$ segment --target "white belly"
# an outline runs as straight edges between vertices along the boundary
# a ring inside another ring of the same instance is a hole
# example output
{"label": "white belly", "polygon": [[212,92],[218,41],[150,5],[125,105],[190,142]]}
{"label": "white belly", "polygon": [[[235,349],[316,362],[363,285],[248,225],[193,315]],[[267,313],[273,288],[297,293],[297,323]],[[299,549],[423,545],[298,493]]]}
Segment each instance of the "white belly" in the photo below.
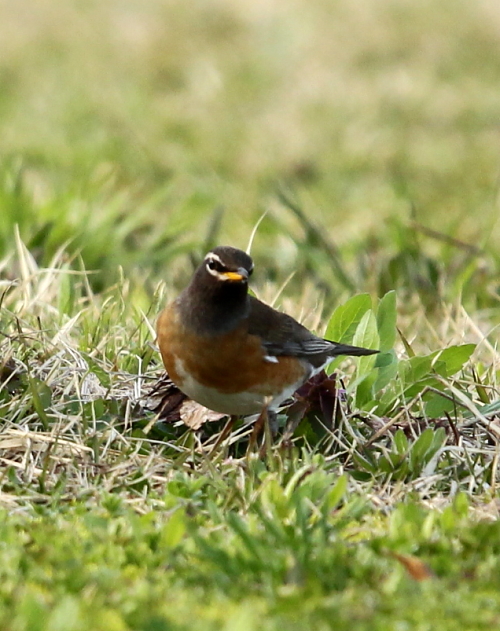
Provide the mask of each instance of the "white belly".
{"label": "white belly", "polygon": [[182,391],[193,400],[216,412],[231,415],[247,415],[260,413],[265,406],[274,411],[284,400],[288,398],[304,383],[303,379],[283,390],[271,399],[260,393],[249,391],[245,393],[222,393],[213,388],[201,384],[185,371],[181,361],[176,360],[176,371],[182,379],[182,383],[177,384]]}

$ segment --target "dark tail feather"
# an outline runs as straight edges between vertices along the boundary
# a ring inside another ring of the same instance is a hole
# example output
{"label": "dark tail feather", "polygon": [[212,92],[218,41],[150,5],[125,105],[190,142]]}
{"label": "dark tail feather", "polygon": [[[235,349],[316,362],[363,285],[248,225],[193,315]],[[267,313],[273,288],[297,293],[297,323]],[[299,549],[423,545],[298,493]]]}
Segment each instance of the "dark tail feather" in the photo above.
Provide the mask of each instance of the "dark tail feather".
{"label": "dark tail feather", "polygon": [[332,346],[332,352],[331,356],[343,355],[350,356],[364,356],[376,354],[380,352],[380,351],[349,345],[339,343],[331,342]]}

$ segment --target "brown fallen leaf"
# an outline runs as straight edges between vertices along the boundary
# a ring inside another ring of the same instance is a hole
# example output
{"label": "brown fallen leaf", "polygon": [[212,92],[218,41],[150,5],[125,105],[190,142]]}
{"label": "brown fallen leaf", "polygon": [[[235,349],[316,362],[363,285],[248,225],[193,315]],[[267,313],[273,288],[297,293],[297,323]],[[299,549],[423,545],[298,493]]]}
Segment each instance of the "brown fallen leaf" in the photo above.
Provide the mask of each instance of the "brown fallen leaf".
{"label": "brown fallen leaf", "polygon": [[422,561],[418,558],[412,555],[408,555],[390,551],[388,554],[400,562],[404,567],[412,579],[420,582],[434,577],[434,575],[430,568]]}
{"label": "brown fallen leaf", "polygon": [[198,430],[203,425],[208,422],[215,422],[227,417],[227,415],[215,412],[199,404],[192,400],[188,399],[181,403],[179,414],[182,422],[193,430]]}
{"label": "brown fallen leaf", "polygon": [[340,413],[340,404],[345,398],[345,390],[337,388],[337,378],[335,373],[328,375],[323,369],[299,388],[294,395],[294,402],[288,409],[289,422],[288,426],[296,428],[304,416],[310,413],[317,415],[327,427],[332,430]]}

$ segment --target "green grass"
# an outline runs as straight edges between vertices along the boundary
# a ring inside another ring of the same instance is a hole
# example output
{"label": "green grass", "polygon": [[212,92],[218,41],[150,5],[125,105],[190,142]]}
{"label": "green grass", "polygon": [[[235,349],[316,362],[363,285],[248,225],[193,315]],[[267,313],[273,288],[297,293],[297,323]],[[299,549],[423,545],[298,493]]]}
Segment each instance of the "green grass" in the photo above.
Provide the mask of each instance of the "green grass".
{"label": "green grass", "polygon": [[[147,499],[126,502],[116,494],[101,492],[85,498],[54,498],[49,505],[38,505],[28,519],[25,514],[2,515],[2,599],[6,605],[0,618],[5,629],[276,629],[284,625],[292,629],[396,629],[403,625],[421,629],[454,629],[459,622],[462,628],[493,629],[498,620],[498,522],[470,523],[466,496],[460,495],[442,512],[422,508],[410,500],[396,506],[390,515],[375,515],[367,498],[361,498],[355,488],[346,491],[346,477],[337,477],[320,457],[292,471],[289,465],[274,473],[257,461],[247,469],[244,481],[234,462],[219,471],[172,472],[161,494],[150,492]],[[427,562],[427,580],[416,583],[400,560],[417,559]]]}
{"label": "green grass", "polygon": [[[24,13],[7,1],[0,6],[0,625],[8,631],[164,630],[491,629],[499,626],[498,541],[499,358],[498,143],[500,13],[494,3],[447,0],[440,3],[318,1],[289,3],[149,1],[73,3],[58,1],[24,3]],[[215,418],[193,431],[188,407],[174,423],[155,418],[151,388],[163,371],[154,344],[154,321],[163,304],[178,293],[207,249],[221,242],[245,248],[262,213],[252,249],[257,269],[251,289],[320,333],[341,341],[381,348],[381,355],[336,363],[288,414],[281,414],[278,438],[255,443],[244,422],[226,436],[224,419]]]}

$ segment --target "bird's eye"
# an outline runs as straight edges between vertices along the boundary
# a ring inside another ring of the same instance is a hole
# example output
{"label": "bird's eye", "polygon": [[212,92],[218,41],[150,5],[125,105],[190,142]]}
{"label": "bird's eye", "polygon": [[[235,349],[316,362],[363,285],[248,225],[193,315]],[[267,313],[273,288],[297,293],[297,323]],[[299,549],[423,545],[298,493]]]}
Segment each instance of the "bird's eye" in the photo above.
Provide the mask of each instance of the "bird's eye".
{"label": "bird's eye", "polygon": [[250,277],[253,273],[254,268],[252,266],[248,271],[248,276]]}
{"label": "bird's eye", "polygon": [[215,271],[221,273],[225,271],[225,267],[218,261],[214,259],[209,259],[207,262],[207,266],[210,270]]}

